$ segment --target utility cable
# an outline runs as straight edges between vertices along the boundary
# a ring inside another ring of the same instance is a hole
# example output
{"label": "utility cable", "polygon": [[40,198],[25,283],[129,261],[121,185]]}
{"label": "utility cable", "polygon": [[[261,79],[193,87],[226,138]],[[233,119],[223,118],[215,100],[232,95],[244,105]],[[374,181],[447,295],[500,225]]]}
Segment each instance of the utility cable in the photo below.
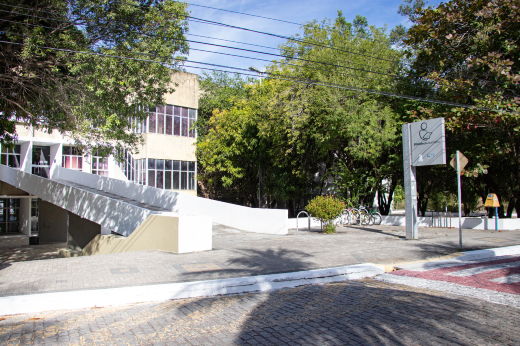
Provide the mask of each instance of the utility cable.
{"label": "utility cable", "polygon": [[[402,76],[375,71],[370,71],[363,69],[346,66],[301,58],[292,58],[292,60],[296,60],[313,63],[348,69],[362,72],[371,73],[398,78],[402,80]],[[210,43],[191,40],[184,40],[188,42],[209,45],[224,48],[239,50],[254,53],[268,55],[288,59],[284,55],[259,51],[237,47],[233,47]],[[251,57],[228,53],[206,50],[198,48],[189,48],[192,50],[210,53],[254,60],[268,62],[273,62],[273,61],[259,58]],[[0,21],[5,21],[25,25],[54,29],[56,28],[28,23],[23,23],[0,19]],[[480,93],[495,94],[493,92],[468,88],[464,88],[460,90],[465,90]],[[160,36],[143,34],[148,36],[161,38]],[[364,64],[355,63],[351,62],[351,63],[364,66]],[[285,62],[288,65],[299,66],[296,65]],[[274,61],[274,62],[283,64],[283,62]],[[362,78],[370,78],[368,77],[358,76]],[[320,68],[312,67],[312,69],[318,69]],[[177,40],[172,38],[171,40]]]}
{"label": "utility cable", "polygon": [[249,16],[276,21],[297,25],[301,26],[302,24],[297,23],[284,20],[267,17],[263,16],[245,13],[236,11],[218,8],[202,5],[187,3],[188,5],[193,6],[199,7],[212,9],[222,11],[239,14]]}
{"label": "utility cable", "polygon": [[[277,36],[286,39],[308,44],[322,46],[328,48],[342,51],[350,53],[387,61],[399,64],[411,65],[411,63],[395,61],[367,55],[360,53],[353,52],[339,49],[333,46],[329,45],[325,45],[299,40],[284,36],[257,31],[251,29],[238,27],[223,23],[215,22],[189,16],[184,16],[190,19],[203,23],[216,25],[229,27],[256,32],[273,36]],[[2,5],[12,7],[25,9],[33,11],[37,11],[47,13],[56,14],[56,13],[48,11],[41,10],[18,6],[0,3]],[[473,77],[469,77],[471,79],[483,82],[496,83],[495,81],[491,81],[477,78]],[[416,66],[415,68],[426,71],[426,72],[430,72],[431,70],[420,66]],[[31,16],[30,14],[26,16]]]}
{"label": "utility cable", "polygon": [[[299,83],[308,84],[347,90],[381,95],[386,96],[408,99],[419,101],[472,109],[482,110],[496,112],[502,114],[507,114],[518,115],[519,113],[506,112],[502,110],[450,102],[400,94],[386,92],[356,87],[337,84],[327,84],[319,81],[305,80],[299,80],[292,77],[271,75],[265,72],[261,74],[266,74],[265,78],[285,80]],[[36,46],[35,47],[60,51],[92,55],[96,55],[104,57],[123,59],[155,63],[173,66],[176,64],[160,62],[152,60],[139,59],[127,57],[106,54],[91,52],[87,52],[50,47]],[[25,46],[27,44],[0,40],[0,43],[12,44]],[[200,67],[190,66],[185,67],[198,68]],[[239,69],[232,67],[226,67],[232,69]],[[250,76],[256,76],[252,74],[246,74]],[[216,72],[220,70],[215,69]],[[221,70],[223,72],[230,72]],[[206,68],[200,68],[201,69],[208,69]],[[257,74],[256,77],[260,77]]]}
{"label": "utility cable", "polygon": [[[305,67],[303,66],[289,63],[258,58],[239,55],[221,52],[218,52],[194,48],[189,49],[199,51],[205,52],[248,59],[272,63],[276,63],[290,66],[301,67]],[[342,72],[338,72],[339,74],[353,77],[373,80],[381,82],[385,82],[387,81],[377,78],[363,76]],[[171,59],[171,57],[163,57],[148,53],[131,52],[129,53],[140,55],[150,56],[162,58],[167,59]],[[420,86],[409,82],[405,84],[412,86],[416,88],[420,88],[426,90],[432,89],[432,87]],[[212,65],[212,64],[201,62],[195,61],[189,58],[185,60],[177,60],[180,61],[188,61],[194,63]],[[311,70],[316,70],[320,71],[331,72],[330,70],[314,67],[310,67]],[[469,95],[462,94],[457,92],[450,92],[454,95],[459,95],[465,97],[469,97]],[[24,36],[24,35],[16,33],[9,32],[5,32],[19,36]],[[473,91],[477,92],[481,92],[485,93],[492,94],[491,92],[487,92],[483,91],[473,90]],[[398,76],[397,77],[402,81],[402,77]],[[57,42],[54,40],[48,40],[52,42]],[[309,68],[308,66],[304,68]],[[466,89],[466,90],[470,90],[472,89]]]}

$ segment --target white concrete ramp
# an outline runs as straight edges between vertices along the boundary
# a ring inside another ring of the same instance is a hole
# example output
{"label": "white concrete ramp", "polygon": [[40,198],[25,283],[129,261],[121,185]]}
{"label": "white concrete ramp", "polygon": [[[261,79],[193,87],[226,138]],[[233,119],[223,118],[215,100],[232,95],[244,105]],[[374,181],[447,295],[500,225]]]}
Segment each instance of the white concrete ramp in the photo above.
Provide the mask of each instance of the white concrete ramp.
{"label": "white concrete ramp", "polygon": [[158,214],[177,216],[185,215],[192,216],[211,217],[211,221],[224,225],[250,232],[274,234],[287,234],[287,210],[256,209],[207,199],[141,185],[116,179],[91,174],[58,167],[54,167],[50,180],[5,166],[0,164],[0,180],[29,193],[81,217],[96,223],[105,228],[128,237],[135,230],[151,215]]}
{"label": "white concrete ramp", "polygon": [[58,167],[56,167],[51,177],[52,180],[61,182],[107,195],[115,196],[122,201],[126,200],[137,202],[150,207],[157,207],[181,215],[210,215],[213,222],[246,231],[258,233],[277,234],[283,235],[288,233],[288,215],[286,210],[251,208],[175,192],[137,184],[130,182],[91,174]]}

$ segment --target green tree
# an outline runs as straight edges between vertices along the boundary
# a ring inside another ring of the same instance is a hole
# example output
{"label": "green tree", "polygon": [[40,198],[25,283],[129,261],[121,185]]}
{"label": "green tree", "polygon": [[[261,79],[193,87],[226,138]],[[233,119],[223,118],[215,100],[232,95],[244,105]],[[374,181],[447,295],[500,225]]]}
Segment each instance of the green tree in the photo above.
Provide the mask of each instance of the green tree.
{"label": "green tree", "polygon": [[[400,68],[391,61],[400,59],[400,53],[392,48],[390,40],[384,29],[369,26],[365,18],[358,15],[351,24],[347,22],[340,10],[335,21],[312,22],[304,26],[304,35],[289,41],[281,47],[286,59],[272,67],[271,74],[289,75],[302,83],[290,83],[289,90],[298,101],[298,122],[287,122],[287,126],[277,128],[289,135],[296,133],[305,139],[297,148],[299,155],[305,155],[308,148],[313,148],[312,157],[324,166],[323,181],[336,181],[335,188],[346,199],[355,199],[355,202],[371,203],[379,189],[383,197],[387,188],[382,183],[390,178],[390,167],[401,163],[394,156],[399,122],[388,97],[348,90],[354,88],[390,91],[396,83],[392,75]],[[381,200],[389,206],[391,201]],[[390,184],[394,189],[397,180]],[[293,60],[294,56],[305,60]]]}
{"label": "green tree", "polygon": [[[474,108],[468,108],[445,106],[423,106],[414,113],[415,117],[424,118],[445,117],[447,129],[451,131],[454,139],[460,138],[458,148],[465,147],[464,153],[477,164],[490,166],[488,175],[469,182],[475,186],[481,196],[484,189],[499,190],[501,183],[492,181],[491,174],[498,174],[500,181],[509,181],[509,176],[513,179],[508,191],[502,191],[504,199],[512,198],[510,204],[514,203],[520,211],[520,82],[520,53],[519,49],[520,37],[520,0],[453,0],[434,8],[426,9],[415,7],[411,18],[413,25],[407,32],[407,37],[404,41],[408,46],[408,58],[414,60],[409,72],[411,76],[431,86],[432,96],[470,105]],[[460,140],[473,137],[474,141],[463,144]],[[501,162],[503,167],[492,167]],[[489,181],[491,185],[483,185],[484,181]]]}
{"label": "green tree", "polygon": [[[189,50],[184,35],[187,29],[186,4],[173,1],[139,0],[128,0],[107,2],[99,0],[6,0],[0,6],[5,21],[0,22],[0,46],[2,51],[0,89],[0,141],[11,141],[15,135],[13,121],[19,121],[37,128],[56,129],[74,138],[79,146],[88,147],[94,142],[109,152],[120,146],[135,147],[140,138],[128,131],[132,119],[144,120],[146,116],[146,109],[162,103],[164,93],[174,91],[170,81],[179,61]],[[101,55],[114,55],[130,59],[105,57]]]}

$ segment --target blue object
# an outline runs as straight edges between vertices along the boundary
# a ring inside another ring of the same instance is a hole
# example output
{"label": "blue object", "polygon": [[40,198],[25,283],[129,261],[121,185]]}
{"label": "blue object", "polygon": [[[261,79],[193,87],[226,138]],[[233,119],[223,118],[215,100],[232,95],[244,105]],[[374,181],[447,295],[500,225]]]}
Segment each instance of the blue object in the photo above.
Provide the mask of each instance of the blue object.
{"label": "blue object", "polygon": [[497,230],[498,222],[498,216],[497,212],[498,208],[496,206],[495,208],[495,230]]}

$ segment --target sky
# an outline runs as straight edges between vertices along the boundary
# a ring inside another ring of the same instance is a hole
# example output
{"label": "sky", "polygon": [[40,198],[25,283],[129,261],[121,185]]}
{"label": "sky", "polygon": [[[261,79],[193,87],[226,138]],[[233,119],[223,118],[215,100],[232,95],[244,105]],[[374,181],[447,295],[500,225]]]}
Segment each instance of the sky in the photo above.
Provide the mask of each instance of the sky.
{"label": "sky", "polygon": [[[303,23],[314,20],[320,21],[326,18],[334,19],[337,15],[337,10],[342,10],[347,21],[352,21],[358,13],[366,17],[370,25],[381,27],[387,26],[388,33],[397,24],[410,25],[407,19],[397,13],[401,0],[285,0],[281,1],[269,0],[258,1],[250,0],[186,0],[191,5],[188,9],[193,17],[284,36],[291,36],[300,32],[299,25],[248,16],[193,5],[200,5],[241,12],[298,23]],[[187,39],[191,40],[278,54],[277,46],[286,41],[281,38],[240,30],[190,21]],[[252,66],[261,71],[265,70],[264,66],[270,62],[253,60],[226,55],[211,53],[216,52],[239,55],[269,60],[277,59],[276,57],[257,53],[242,51],[190,42],[190,53],[188,59],[191,61],[236,67],[247,69]],[[266,47],[258,47],[236,43],[200,37],[194,35],[244,42]],[[201,74],[204,70],[186,67],[187,72]],[[188,65],[210,68],[223,68],[192,63]],[[438,0],[430,0],[429,5],[436,6],[442,2]],[[210,52],[198,51],[197,49],[205,50]]]}

